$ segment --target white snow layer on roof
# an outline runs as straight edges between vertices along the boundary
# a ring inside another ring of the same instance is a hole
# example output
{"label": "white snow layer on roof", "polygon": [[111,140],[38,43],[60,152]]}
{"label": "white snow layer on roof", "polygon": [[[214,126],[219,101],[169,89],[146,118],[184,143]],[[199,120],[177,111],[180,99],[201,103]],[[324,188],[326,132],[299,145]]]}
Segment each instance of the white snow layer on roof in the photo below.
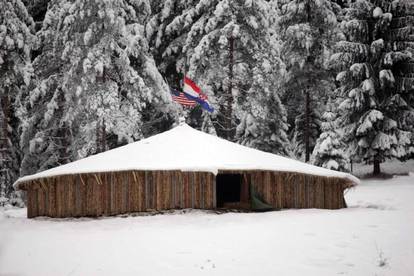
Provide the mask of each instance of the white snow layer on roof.
{"label": "white snow layer on roof", "polygon": [[165,170],[202,171],[217,174],[219,170],[263,170],[293,172],[332,177],[346,178],[355,184],[359,184],[359,179],[349,174],[326,169],[284,157],[246,147],[194,129],[184,123],[172,129],[151,137],[102,153],[98,154],[35,174],[22,177],[14,183],[14,187],[18,189],[19,183],[31,180],[61,175],[114,171],[141,170]]}

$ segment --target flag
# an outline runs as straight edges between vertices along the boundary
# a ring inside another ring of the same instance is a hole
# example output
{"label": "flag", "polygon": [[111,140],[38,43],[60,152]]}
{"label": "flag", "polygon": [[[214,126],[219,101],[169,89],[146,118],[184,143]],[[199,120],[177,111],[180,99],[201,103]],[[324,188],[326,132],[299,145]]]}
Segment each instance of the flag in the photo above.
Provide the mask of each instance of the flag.
{"label": "flag", "polygon": [[197,104],[197,102],[188,98],[184,93],[179,91],[175,89],[170,87],[171,94],[174,101],[184,106],[193,107]]}
{"label": "flag", "polygon": [[200,104],[203,108],[210,112],[214,112],[214,108],[209,104],[207,96],[203,93],[202,94],[201,90],[192,80],[185,76],[184,79],[184,84],[183,91],[187,97],[188,99],[193,100]]}

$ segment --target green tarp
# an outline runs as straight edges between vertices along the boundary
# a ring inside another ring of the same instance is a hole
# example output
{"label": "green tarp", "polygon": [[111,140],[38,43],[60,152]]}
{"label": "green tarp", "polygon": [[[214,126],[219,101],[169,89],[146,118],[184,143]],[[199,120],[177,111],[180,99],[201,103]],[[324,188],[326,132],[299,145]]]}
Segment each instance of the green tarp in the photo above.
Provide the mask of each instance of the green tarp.
{"label": "green tarp", "polygon": [[250,184],[251,205],[251,208],[253,211],[257,211],[261,212],[273,210],[274,208],[270,205],[264,202],[264,201],[260,196],[255,190],[252,184],[251,186]]}

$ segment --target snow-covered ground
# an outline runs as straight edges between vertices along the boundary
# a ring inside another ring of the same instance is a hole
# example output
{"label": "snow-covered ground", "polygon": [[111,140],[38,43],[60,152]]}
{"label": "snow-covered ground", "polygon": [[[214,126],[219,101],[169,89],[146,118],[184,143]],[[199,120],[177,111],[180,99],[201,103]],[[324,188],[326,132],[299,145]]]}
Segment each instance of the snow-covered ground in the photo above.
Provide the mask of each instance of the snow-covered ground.
{"label": "snow-covered ground", "polygon": [[26,209],[0,210],[0,275],[217,275],[410,275],[414,275],[414,174],[408,176],[399,176],[386,180],[366,180],[345,195],[350,208],[339,210],[288,210],[264,213],[233,213],[219,214],[201,211],[177,212],[170,214],[151,216],[92,219],[26,219]]}
{"label": "snow-covered ground", "polygon": [[[414,159],[413,159],[402,162],[397,160],[387,161],[386,163],[382,163],[381,165],[381,169],[382,173],[388,174],[401,175],[407,174],[410,172],[414,172]],[[367,175],[372,174],[373,170],[373,165],[371,164],[354,164],[354,169],[353,174],[359,177],[363,177]]]}

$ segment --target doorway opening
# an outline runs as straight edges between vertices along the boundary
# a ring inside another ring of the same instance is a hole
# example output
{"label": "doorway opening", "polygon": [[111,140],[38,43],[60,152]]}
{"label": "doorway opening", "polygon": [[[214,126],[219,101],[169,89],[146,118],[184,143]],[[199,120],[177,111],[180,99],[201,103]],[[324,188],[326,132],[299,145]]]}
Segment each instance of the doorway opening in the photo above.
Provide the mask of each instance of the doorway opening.
{"label": "doorway opening", "polygon": [[218,174],[216,177],[216,190],[217,208],[224,208],[228,207],[237,206],[241,202],[242,174]]}

